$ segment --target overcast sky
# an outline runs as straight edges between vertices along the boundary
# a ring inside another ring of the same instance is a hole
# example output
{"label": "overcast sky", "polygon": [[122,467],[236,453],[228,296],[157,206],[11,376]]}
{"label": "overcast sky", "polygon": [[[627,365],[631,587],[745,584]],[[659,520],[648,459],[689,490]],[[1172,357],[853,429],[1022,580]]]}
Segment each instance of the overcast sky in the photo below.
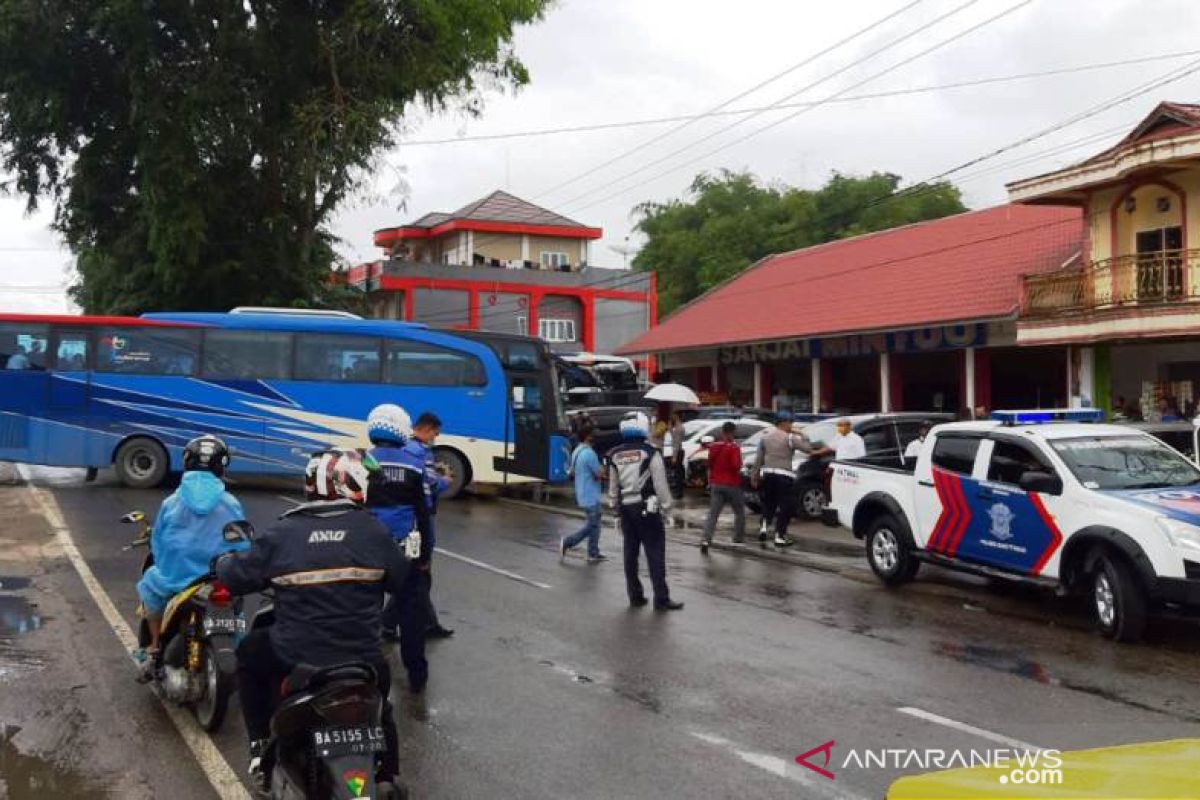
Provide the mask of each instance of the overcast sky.
{"label": "overcast sky", "polygon": [[[432,211],[450,211],[500,187],[606,232],[592,248],[592,264],[619,267],[635,204],[679,196],[699,170],[748,169],[764,179],[815,188],[834,170],[853,174],[886,169],[912,181],[928,178],[1037,132],[1200,59],[1199,54],[1114,68],[926,93],[822,104],[717,153],[707,153],[796,112],[776,109],[752,118],[725,116],[705,118],[586,177],[577,177],[679,124],[435,145],[423,141],[630,121],[705,112],[907,5],[912,0],[861,0],[840,3],[739,0],[560,0],[541,24],[519,30],[514,44],[531,73],[532,84],[515,94],[489,93],[482,118],[413,116],[403,145],[388,156],[372,191],[347,206],[335,222],[343,256],[354,263],[377,258],[370,233]],[[845,90],[1009,8],[1021,6],[1021,0],[923,0],[895,18],[729,106],[733,109],[768,106],[815,83],[788,102],[817,102],[842,92],[853,96],[1200,50],[1200,2],[1183,0],[1036,0],[964,37],[856,88]],[[1200,72],[954,175],[972,208],[1004,202],[1004,182],[1053,169],[1102,149],[1163,99],[1200,100]],[[0,199],[0,310],[65,310],[69,260],[48,228],[49,211],[26,217],[23,200]],[[741,124],[669,159],[663,158],[740,119]],[[915,30],[916,35],[856,66],[856,62]],[[1044,153],[1098,134],[1075,149]],[[932,26],[934,20],[965,5],[965,9]]]}

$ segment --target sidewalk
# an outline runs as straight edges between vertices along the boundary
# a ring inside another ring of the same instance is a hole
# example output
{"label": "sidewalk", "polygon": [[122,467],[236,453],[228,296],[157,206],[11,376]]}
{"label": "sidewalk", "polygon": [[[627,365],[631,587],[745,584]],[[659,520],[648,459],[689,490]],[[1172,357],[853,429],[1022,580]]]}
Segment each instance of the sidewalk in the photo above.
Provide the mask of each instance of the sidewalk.
{"label": "sidewalk", "polygon": [[[728,506],[718,521],[712,548],[774,560],[811,565],[812,557],[837,557],[839,562],[848,558],[863,559],[863,544],[847,530],[827,527],[816,521],[792,521],[789,531],[796,544],[786,548],[776,548],[772,543],[761,547],[758,541],[759,516],[746,510],[746,544],[736,545],[731,542],[733,531],[733,515]],[[512,489],[499,497],[501,501],[583,519],[584,514],[575,504],[573,489],[565,487],[552,487],[541,485],[526,490]],[[689,491],[669,512],[675,527],[667,529],[673,540],[698,546],[703,538],[703,530],[708,514],[708,497],[695,491]]]}

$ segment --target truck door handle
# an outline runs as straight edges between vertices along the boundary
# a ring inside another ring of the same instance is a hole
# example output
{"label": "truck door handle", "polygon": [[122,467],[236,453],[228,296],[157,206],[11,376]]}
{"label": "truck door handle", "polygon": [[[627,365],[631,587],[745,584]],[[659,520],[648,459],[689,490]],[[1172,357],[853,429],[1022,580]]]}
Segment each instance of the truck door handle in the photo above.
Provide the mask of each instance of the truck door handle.
{"label": "truck door handle", "polygon": [[934,487],[934,483],[931,481],[919,480],[918,483],[921,486],[932,488]]}

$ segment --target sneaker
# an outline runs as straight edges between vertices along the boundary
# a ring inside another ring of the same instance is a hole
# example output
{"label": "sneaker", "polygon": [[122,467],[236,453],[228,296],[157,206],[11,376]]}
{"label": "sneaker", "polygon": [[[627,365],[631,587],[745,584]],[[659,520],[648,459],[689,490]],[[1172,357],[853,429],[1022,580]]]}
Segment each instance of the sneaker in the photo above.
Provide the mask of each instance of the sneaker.
{"label": "sneaker", "polygon": [[590,556],[586,559],[588,563],[599,563],[608,560],[608,557],[604,554],[601,553],[594,556]]}
{"label": "sneaker", "polygon": [[648,604],[648,600],[644,597],[639,597],[635,598],[630,598],[630,607],[643,607]]}
{"label": "sneaker", "polygon": [[787,537],[781,537],[777,535],[774,539],[774,544],[778,547],[785,547],[794,545],[795,543],[794,539]]}
{"label": "sneaker", "polygon": [[700,544],[700,554],[707,556],[709,552],[709,544],[706,540]]}
{"label": "sneaker", "polygon": [[452,637],[456,631],[444,627],[440,625],[430,627],[426,632],[426,637],[434,639],[446,639]]}
{"label": "sneaker", "polygon": [[267,780],[262,764],[268,744],[268,740],[257,740],[250,743],[249,750],[248,774],[251,787],[255,792],[261,795],[267,791]]}
{"label": "sneaker", "polygon": [[657,602],[655,604],[655,609],[659,611],[671,611],[683,609],[684,605],[683,601],[669,600],[661,603]]}
{"label": "sneaker", "polygon": [[139,684],[147,684],[154,680],[157,669],[157,653],[147,648],[140,648],[133,653],[133,657],[136,663],[138,673],[136,679]]}
{"label": "sneaker", "polygon": [[566,537],[562,537],[560,540],[559,550],[560,552],[560,561],[564,560],[569,549],[570,549],[566,542]]}

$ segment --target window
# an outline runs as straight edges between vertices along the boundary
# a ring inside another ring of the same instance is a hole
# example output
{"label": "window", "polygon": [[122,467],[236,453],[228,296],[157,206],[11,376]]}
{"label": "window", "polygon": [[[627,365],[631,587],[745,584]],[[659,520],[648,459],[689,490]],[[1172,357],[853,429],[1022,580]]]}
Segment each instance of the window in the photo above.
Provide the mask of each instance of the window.
{"label": "window", "polygon": [[981,439],[950,436],[939,436],[936,440],[932,456],[932,464],[949,471],[969,476],[973,471],[974,463]]}
{"label": "window", "polygon": [[566,252],[540,251],[540,263],[543,268],[556,269],[569,266],[569,258]]}
{"label": "window", "polygon": [[860,434],[864,441],[865,450],[868,456],[887,455],[895,455],[896,446],[891,423],[863,429]]}
{"label": "window", "polygon": [[563,343],[576,341],[575,321],[571,319],[539,319],[539,336],[546,341]]}
{"label": "window", "polygon": [[47,326],[34,324],[0,324],[0,368],[8,370],[45,370],[47,366],[49,331]]}
{"label": "window", "polygon": [[292,336],[286,333],[231,330],[211,330],[206,333],[203,360],[201,372],[204,377],[219,379],[255,380],[260,379],[285,379],[289,377],[292,351]]}
{"label": "window", "polygon": [[766,426],[746,423],[736,424],[734,438],[738,441],[744,441],[763,429]]}
{"label": "window", "polygon": [[479,359],[472,355],[425,343],[410,341],[386,341],[385,348],[384,382],[396,385],[425,386],[485,386],[487,381],[484,365]]}
{"label": "window", "polygon": [[296,380],[358,382],[363,383],[378,382],[380,377],[380,340],[368,337],[310,334],[296,336]]}
{"label": "window", "polygon": [[86,371],[88,363],[89,337],[87,330],[60,330],[57,335],[55,349],[55,369],[62,371]]}
{"label": "window", "polygon": [[199,331],[144,327],[134,328],[115,328],[99,329],[97,339],[97,371],[111,373],[173,375],[193,375],[196,365],[199,346]]}
{"label": "window", "polygon": [[1017,486],[1023,474],[1030,471],[1038,471],[1054,474],[1054,469],[1038,454],[1023,445],[1013,442],[996,440],[987,474],[987,480]]}

